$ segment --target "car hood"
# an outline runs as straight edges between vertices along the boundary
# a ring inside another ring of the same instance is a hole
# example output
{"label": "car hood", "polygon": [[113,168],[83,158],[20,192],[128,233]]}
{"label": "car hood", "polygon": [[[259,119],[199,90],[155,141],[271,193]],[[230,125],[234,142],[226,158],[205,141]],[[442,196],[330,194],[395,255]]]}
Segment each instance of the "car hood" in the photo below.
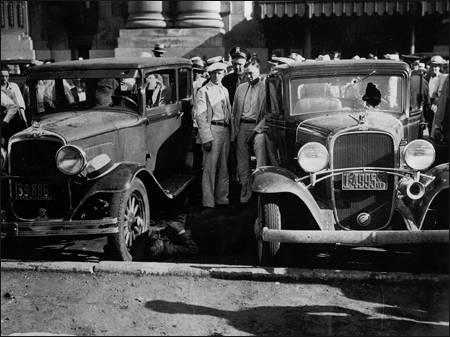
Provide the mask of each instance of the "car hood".
{"label": "car hood", "polygon": [[401,121],[389,114],[378,111],[374,112],[351,112],[345,113],[341,112],[323,114],[319,116],[308,118],[299,123],[299,129],[304,128],[317,132],[325,136],[336,133],[343,130],[353,129],[360,130],[382,130],[397,136],[400,136],[403,129]]}
{"label": "car hood", "polygon": [[57,134],[62,137],[68,142],[93,136],[109,132],[126,127],[134,125],[140,120],[140,116],[135,113],[129,113],[122,111],[95,110],[61,113],[51,114],[40,116],[32,126],[20,134],[43,135],[47,133]]}

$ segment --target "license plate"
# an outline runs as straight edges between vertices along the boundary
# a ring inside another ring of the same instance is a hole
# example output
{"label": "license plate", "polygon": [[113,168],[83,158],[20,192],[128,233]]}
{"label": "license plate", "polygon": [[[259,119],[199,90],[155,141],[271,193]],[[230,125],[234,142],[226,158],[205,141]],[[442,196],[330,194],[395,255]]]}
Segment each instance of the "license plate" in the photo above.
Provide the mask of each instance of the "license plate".
{"label": "license plate", "polygon": [[381,173],[357,172],[344,172],[342,178],[342,190],[386,190],[388,186],[386,173],[382,172]]}
{"label": "license plate", "polygon": [[51,193],[49,184],[41,183],[34,183],[16,182],[15,186],[16,200],[51,200]]}

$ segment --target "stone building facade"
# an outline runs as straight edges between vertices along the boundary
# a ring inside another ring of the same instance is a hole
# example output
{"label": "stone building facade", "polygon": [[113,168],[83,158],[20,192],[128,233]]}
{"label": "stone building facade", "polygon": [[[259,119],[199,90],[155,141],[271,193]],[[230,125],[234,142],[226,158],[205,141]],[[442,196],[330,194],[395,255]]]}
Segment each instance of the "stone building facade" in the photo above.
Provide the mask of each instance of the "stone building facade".
{"label": "stone building facade", "polygon": [[73,59],[140,55],[142,51],[150,52],[156,42],[166,45],[167,56],[189,57],[195,55],[205,58],[221,55],[228,59],[228,51],[235,46],[245,47],[252,53],[257,53],[264,67],[271,55],[286,56],[293,52],[297,52],[307,58],[314,58],[329,51],[339,51],[344,58],[371,53],[380,57],[386,53],[440,52],[448,55],[449,17],[450,2],[446,1],[271,1],[1,1],[2,35],[1,58],[47,59],[52,58],[57,61]]}

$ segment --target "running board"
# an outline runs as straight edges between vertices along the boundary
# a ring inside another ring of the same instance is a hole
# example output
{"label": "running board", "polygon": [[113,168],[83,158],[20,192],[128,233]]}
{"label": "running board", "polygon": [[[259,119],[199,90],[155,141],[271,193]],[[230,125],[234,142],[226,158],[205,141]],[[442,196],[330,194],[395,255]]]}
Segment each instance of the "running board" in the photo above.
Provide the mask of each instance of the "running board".
{"label": "running board", "polygon": [[194,175],[184,175],[178,174],[180,175],[174,175],[159,183],[162,189],[167,196],[172,199],[180,194],[190,183],[194,178]]}

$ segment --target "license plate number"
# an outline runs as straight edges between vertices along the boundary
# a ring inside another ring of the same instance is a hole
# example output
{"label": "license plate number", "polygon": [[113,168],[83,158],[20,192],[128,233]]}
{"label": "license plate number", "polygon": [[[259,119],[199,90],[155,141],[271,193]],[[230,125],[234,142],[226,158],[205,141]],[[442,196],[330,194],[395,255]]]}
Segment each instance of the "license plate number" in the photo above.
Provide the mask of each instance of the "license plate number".
{"label": "license plate number", "polygon": [[342,178],[342,190],[386,190],[388,186],[386,173],[383,172],[379,173],[357,172],[344,172]]}
{"label": "license plate number", "polygon": [[16,195],[15,194],[16,200],[51,200],[51,193],[49,184],[41,183],[32,183],[16,182],[15,187],[17,188],[15,189]]}

